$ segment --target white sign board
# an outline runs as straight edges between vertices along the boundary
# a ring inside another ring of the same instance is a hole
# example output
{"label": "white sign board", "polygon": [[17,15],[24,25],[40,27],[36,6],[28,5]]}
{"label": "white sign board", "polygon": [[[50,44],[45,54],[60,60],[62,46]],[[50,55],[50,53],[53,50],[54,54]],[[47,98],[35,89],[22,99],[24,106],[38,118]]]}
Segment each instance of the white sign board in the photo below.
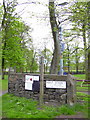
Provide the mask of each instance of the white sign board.
{"label": "white sign board", "polygon": [[25,89],[28,90],[32,90],[32,83],[27,82],[29,83],[25,83]]}
{"label": "white sign board", "polygon": [[32,90],[32,86],[34,81],[39,81],[39,76],[35,76],[27,75],[25,77],[25,89],[28,90]]}
{"label": "white sign board", "polygon": [[46,81],[46,88],[66,88],[66,81]]}

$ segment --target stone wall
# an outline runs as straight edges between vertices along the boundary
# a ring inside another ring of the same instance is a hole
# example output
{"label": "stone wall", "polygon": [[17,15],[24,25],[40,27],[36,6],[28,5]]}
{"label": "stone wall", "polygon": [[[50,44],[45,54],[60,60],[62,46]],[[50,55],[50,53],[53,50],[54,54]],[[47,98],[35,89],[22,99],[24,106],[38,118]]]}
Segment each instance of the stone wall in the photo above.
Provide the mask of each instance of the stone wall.
{"label": "stone wall", "polygon": [[[22,73],[18,73],[16,74],[11,74],[9,75],[8,84],[8,92],[20,97],[33,98],[31,99],[39,100],[40,92],[39,90],[25,90],[25,75],[36,75],[36,74],[26,74],[24,73],[20,74]],[[67,97],[67,92],[68,94],[67,89],[67,87],[62,89],[60,88],[46,88],[46,83],[47,79],[49,81],[66,81],[67,83],[67,76],[51,75],[44,75],[44,102],[56,102],[54,103],[64,104],[68,102]],[[38,75],[40,74],[37,74],[37,76]]]}

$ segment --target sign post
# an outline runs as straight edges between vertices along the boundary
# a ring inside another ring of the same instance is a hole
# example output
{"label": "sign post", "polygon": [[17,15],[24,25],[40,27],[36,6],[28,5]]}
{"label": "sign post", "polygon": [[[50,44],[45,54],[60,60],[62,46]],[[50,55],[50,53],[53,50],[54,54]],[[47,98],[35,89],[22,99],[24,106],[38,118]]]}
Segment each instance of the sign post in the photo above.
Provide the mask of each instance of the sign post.
{"label": "sign post", "polygon": [[42,55],[41,59],[40,68],[40,95],[39,99],[40,105],[41,107],[43,105],[43,101],[44,91],[44,57]]}

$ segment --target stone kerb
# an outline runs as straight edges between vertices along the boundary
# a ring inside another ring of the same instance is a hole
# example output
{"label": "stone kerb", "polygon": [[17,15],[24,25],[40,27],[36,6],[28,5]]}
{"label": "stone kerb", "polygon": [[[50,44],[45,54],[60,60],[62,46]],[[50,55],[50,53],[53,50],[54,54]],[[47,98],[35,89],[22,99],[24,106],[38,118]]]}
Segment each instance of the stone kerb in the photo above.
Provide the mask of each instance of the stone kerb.
{"label": "stone kerb", "polygon": [[[74,93],[74,94],[75,97],[74,87],[75,86],[69,84],[72,84],[72,82],[71,83],[68,78],[70,78],[71,80],[72,81],[72,77],[71,79],[70,77],[63,75],[65,76],[53,75],[44,75],[44,102],[53,102],[61,104],[71,103],[69,101],[71,100],[72,102],[74,101],[70,99],[69,97],[75,98],[71,96],[73,96],[73,95],[70,95],[70,93]],[[26,90],[25,87],[25,75],[36,75],[40,76],[40,74],[31,74],[19,73],[13,74],[15,73],[9,75],[8,88],[8,92],[20,97],[33,98],[31,99],[39,100],[40,91],[38,90]],[[46,85],[46,81],[64,81],[68,82],[65,84],[67,84],[66,88],[47,88]],[[69,86],[73,86],[73,87],[71,87]],[[68,88],[69,87],[71,88]]]}

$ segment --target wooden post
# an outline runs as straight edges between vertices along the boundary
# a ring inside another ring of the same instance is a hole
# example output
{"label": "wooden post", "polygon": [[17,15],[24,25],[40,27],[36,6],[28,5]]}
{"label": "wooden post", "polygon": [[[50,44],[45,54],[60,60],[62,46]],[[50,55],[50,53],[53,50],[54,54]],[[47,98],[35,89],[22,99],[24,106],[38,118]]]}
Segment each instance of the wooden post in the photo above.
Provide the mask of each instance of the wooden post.
{"label": "wooden post", "polygon": [[43,105],[43,101],[44,91],[44,57],[42,55],[41,59],[40,68],[40,95],[39,99],[40,105],[41,107]]}
{"label": "wooden post", "polygon": [[76,81],[74,77],[69,74],[67,76],[67,104],[71,105],[75,104],[77,100],[76,99]]}

